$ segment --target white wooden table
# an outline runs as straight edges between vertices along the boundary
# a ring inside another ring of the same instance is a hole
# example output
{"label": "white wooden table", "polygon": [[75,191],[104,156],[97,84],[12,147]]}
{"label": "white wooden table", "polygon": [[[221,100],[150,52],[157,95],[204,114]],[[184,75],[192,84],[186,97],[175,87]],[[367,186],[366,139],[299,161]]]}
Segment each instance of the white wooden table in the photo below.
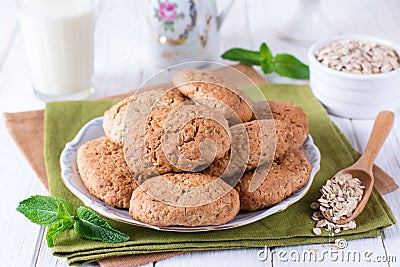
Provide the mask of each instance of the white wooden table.
{"label": "white wooden table", "polygon": [[[133,0],[97,1],[98,10],[96,32],[96,91],[92,98],[127,92],[137,87],[147,78],[158,70],[152,63],[147,61],[143,44],[146,27],[144,17],[146,1]],[[45,228],[34,225],[15,210],[19,201],[35,194],[46,194],[46,192],[18,150],[4,127],[4,122],[0,119],[0,210],[1,214],[0,227],[0,266],[67,266],[65,259],[55,258],[47,247],[44,237]],[[260,248],[206,252],[195,252],[147,265],[164,266],[298,266],[322,265],[363,266],[400,266],[400,230],[398,224],[384,230],[382,237],[350,241],[348,249],[357,250],[362,253],[371,251],[371,261],[380,260],[382,262],[367,262],[363,258],[358,262],[335,261],[328,258],[322,262],[292,261],[289,256],[311,249],[323,250],[330,248],[326,245],[313,245],[266,249],[268,260],[260,261],[257,257]],[[290,52],[305,61],[307,46],[294,44],[278,39],[275,33],[279,25],[293,12],[297,0],[276,1],[270,0],[236,0],[221,30],[221,52],[234,46],[256,49],[262,41],[266,41],[274,53],[279,52]],[[27,66],[27,62],[20,33],[13,0],[0,0],[0,112],[13,112],[44,108],[44,104],[34,96]],[[331,1],[325,0],[322,5],[327,17],[333,23],[340,33],[363,33],[381,36],[400,44],[400,2],[396,0],[341,0]],[[376,161],[379,165],[400,183],[400,120],[397,116],[395,126]],[[358,151],[364,150],[373,122],[368,120],[350,120],[331,116],[332,120],[338,125]],[[400,211],[399,205],[400,190],[384,196],[399,221]],[[274,82],[294,82],[270,74],[267,79]],[[390,262],[385,261],[384,256],[389,256]],[[283,250],[288,253],[282,260]]]}

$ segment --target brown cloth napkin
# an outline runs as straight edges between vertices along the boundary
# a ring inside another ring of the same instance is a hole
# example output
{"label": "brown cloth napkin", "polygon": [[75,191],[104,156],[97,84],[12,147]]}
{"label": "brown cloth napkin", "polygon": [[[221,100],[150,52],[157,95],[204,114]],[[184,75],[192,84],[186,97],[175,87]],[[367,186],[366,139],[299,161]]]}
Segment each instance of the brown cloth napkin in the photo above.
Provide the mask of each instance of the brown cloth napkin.
{"label": "brown cloth napkin", "polygon": [[[44,110],[37,110],[31,111],[15,113],[5,113],[3,114],[6,127],[18,147],[31,166],[37,176],[48,190],[48,185],[44,159]],[[137,255],[120,257],[101,260],[98,263],[103,267],[128,266],[138,266],[164,259],[184,253],[185,252],[167,252],[165,253],[154,253],[142,255]],[[246,65],[240,64],[233,67],[246,75],[251,81],[241,75],[236,75],[228,66],[213,71],[242,88],[253,85],[252,82],[256,84],[267,83],[254,69]],[[396,190],[398,186],[391,177],[378,166],[374,165],[375,185],[381,194],[385,194]],[[108,97],[107,99],[122,98],[132,94],[132,93]],[[149,89],[162,86],[168,86],[171,84],[164,84],[145,88]]]}

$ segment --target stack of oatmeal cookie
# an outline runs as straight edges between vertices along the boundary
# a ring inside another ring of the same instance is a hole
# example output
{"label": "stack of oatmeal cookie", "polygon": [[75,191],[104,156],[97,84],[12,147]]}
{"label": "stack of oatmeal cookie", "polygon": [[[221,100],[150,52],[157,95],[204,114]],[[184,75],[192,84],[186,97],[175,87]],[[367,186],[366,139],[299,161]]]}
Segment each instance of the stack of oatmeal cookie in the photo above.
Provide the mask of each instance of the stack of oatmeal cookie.
{"label": "stack of oatmeal cookie", "polygon": [[301,149],[308,134],[307,116],[303,109],[289,103],[274,101],[254,103],[235,86],[213,74],[195,69],[189,69],[178,72],[173,81],[174,87],[140,92],[121,101],[105,112],[103,125],[105,136],[88,142],[79,148],[77,161],[80,175],[89,192],[109,205],[118,208],[128,209],[133,219],[157,226],[195,226],[220,225],[229,222],[242,210],[251,211],[268,207],[281,201],[300,189],[307,183],[312,168]]}

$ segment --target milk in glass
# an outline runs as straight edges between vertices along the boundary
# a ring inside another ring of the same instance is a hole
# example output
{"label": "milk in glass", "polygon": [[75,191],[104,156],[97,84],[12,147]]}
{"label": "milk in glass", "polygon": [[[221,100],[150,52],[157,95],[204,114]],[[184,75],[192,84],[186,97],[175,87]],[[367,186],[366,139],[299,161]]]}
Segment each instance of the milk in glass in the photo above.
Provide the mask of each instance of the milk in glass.
{"label": "milk in glass", "polygon": [[21,28],[31,72],[32,79],[35,92],[41,99],[46,100],[80,99],[89,96],[93,91],[92,83],[94,68],[94,9],[92,0],[18,0],[18,10]]}

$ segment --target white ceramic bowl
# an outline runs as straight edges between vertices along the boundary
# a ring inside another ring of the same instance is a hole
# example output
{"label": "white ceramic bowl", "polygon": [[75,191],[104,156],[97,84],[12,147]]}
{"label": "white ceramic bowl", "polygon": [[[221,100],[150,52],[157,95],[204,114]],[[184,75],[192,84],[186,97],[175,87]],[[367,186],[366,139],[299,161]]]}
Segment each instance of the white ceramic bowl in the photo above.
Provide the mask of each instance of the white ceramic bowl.
{"label": "white ceramic bowl", "polygon": [[315,53],[331,43],[343,40],[355,40],[372,41],[394,49],[399,56],[400,54],[400,47],[393,43],[383,39],[375,37],[363,35],[343,35],[333,37],[319,41],[312,45],[308,51],[308,56],[310,71],[310,85],[314,94],[324,105],[330,114],[349,118],[364,119],[373,119],[380,111],[385,110],[398,111],[400,107],[400,68],[387,73],[377,74],[355,74],[334,70],[320,63],[316,58]]}

